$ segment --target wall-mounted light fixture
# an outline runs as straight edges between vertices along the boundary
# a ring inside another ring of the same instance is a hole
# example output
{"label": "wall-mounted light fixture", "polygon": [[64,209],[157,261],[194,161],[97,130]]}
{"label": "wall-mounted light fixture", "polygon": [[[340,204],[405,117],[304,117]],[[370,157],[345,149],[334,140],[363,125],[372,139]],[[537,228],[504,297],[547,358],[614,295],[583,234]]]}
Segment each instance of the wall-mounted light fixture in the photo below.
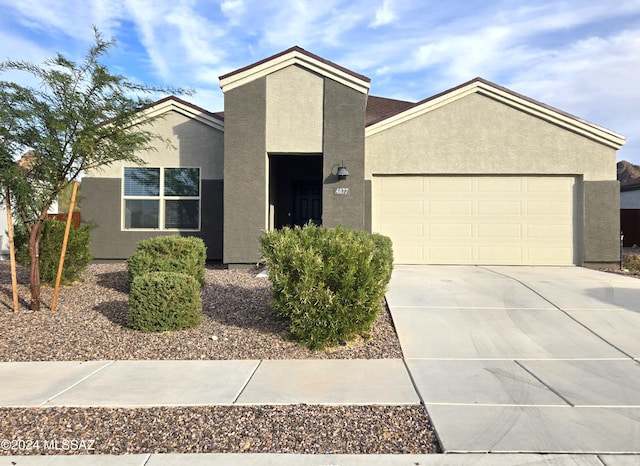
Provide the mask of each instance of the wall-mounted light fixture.
{"label": "wall-mounted light fixture", "polygon": [[345,180],[349,175],[349,173],[347,169],[344,165],[344,161],[343,160],[340,166],[339,166],[337,171],[337,175],[340,180]]}

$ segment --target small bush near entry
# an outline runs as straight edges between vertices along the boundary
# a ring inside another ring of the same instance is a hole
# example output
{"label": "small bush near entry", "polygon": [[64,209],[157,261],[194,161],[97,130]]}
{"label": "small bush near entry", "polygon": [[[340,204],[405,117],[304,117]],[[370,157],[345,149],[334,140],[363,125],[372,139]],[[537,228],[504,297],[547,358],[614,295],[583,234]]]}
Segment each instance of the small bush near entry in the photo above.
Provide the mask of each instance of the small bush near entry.
{"label": "small bush near entry", "polygon": [[[42,231],[42,237],[39,248],[39,256],[40,278],[43,283],[54,286],[56,281],[64,238],[66,223],[50,218],[44,221]],[[84,225],[79,228],[70,229],[61,280],[61,284],[70,284],[79,279],[93,258],[89,248],[92,226]],[[25,267],[30,267],[30,258],[28,248],[29,237],[24,227],[20,227],[16,229],[15,241],[16,247],[16,261]]]}
{"label": "small bush near entry", "polygon": [[128,324],[131,328],[147,332],[159,332],[192,328],[198,325],[202,319],[202,304],[200,294],[200,287],[196,279],[186,274],[167,272],[153,272],[138,276],[133,279],[129,296],[129,305]]}
{"label": "small bush near entry", "polygon": [[160,236],[140,241],[134,254],[127,259],[127,267],[130,285],[135,277],[151,272],[167,272],[184,273],[196,279],[201,287],[205,284],[204,274],[206,258],[206,248],[202,239],[193,237],[174,236]]}
{"label": "small bush near entry", "polygon": [[265,233],[260,239],[264,260],[269,269],[269,275],[273,289],[272,307],[281,316],[288,320],[292,337],[312,349],[320,349],[350,340],[359,335],[369,337],[372,326],[381,308],[381,301],[391,276],[393,258],[390,239],[380,235],[374,235],[361,231],[343,228],[327,229],[310,224],[304,227],[285,228]]}
{"label": "small bush near entry", "polygon": [[623,268],[633,272],[640,272],[640,255],[636,254],[630,254],[623,257]]}

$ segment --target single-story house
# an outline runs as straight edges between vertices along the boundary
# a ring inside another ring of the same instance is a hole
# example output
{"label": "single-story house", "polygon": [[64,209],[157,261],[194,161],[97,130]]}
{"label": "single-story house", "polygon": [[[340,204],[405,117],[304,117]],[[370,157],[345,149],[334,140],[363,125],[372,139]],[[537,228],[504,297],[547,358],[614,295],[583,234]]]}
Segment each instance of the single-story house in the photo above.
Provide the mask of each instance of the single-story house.
{"label": "single-story house", "polygon": [[157,123],[157,132],[172,139],[174,148],[158,145],[158,151],[146,154],[146,167],[118,164],[84,176],[82,220],[94,224],[92,251],[96,259],[121,259],[130,256],[139,240],[155,235],[176,233],[202,237],[208,248],[208,257],[236,268],[256,264],[260,259],[258,236],[264,231],[311,221],[329,227],[344,226],[382,233],[392,238],[397,264],[583,265],[593,267],[619,263],[619,185],[616,179],[616,152],[624,143],[625,137],[485,80],[477,78],[416,103],[369,95],[370,79],[295,46],[280,53],[219,77],[224,97],[224,113],[212,113],[173,96],[152,105],[150,113],[165,115]]}
{"label": "single-story house", "polygon": [[635,245],[640,246],[640,181],[634,181],[628,183],[622,184],[620,188],[620,217],[621,231],[624,237],[624,247],[631,247]]}

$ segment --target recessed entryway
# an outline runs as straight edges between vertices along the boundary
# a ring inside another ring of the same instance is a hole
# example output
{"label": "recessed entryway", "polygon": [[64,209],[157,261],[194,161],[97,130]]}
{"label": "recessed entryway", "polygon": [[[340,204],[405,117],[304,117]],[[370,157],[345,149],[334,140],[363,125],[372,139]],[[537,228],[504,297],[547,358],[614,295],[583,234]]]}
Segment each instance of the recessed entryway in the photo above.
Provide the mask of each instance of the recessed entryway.
{"label": "recessed entryway", "polygon": [[322,225],[322,200],[323,160],[322,155],[312,154],[291,155],[287,154],[270,154],[269,159],[269,225],[271,229],[278,229],[287,226],[301,226],[310,222],[318,225]]}

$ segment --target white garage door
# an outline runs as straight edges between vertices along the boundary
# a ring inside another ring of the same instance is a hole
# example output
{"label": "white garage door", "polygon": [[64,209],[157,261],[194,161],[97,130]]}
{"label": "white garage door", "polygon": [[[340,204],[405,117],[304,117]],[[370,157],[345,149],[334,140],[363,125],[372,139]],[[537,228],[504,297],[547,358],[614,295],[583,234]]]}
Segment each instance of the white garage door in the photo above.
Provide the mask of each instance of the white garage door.
{"label": "white garage door", "polygon": [[389,236],[393,241],[395,261],[402,264],[568,265],[574,264],[574,177],[498,176],[374,176],[372,184],[372,230]]}

